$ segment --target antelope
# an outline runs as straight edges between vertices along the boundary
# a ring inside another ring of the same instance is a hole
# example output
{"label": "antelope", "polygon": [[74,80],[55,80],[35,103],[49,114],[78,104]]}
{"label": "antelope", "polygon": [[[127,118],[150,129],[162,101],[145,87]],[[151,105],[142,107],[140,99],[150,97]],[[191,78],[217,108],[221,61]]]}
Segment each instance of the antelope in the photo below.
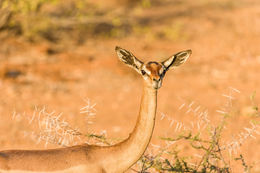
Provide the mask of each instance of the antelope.
{"label": "antelope", "polygon": [[145,63],[137,58],[130,52],[117,46],[115,49],[120,61],[121,61],[139,73],[143,78],[143,91],[138,118],[135,127],[127,139],[114,145],[108,146],[89,145],[85,144],[62,148],[42,150],[12,150],[0,151],[0,173],[50,173],[48,172],[57,173],[120,173],[124,172],[137,162],[144,153],[151,139],[155,123],[157,104],[157,91],[162,85],[162,81],[167,71],[176,67],[184,63],[191,54],[191,50],[182,51],[171,56],[162,62],[150,61]]}

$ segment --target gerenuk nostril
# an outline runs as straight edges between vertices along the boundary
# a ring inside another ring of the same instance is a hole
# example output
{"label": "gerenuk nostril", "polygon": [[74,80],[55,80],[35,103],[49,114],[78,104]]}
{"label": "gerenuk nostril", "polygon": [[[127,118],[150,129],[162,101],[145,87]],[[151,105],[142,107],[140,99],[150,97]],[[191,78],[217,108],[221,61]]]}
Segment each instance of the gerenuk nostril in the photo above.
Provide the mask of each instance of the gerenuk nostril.
{"label": "gerenuk nostril", "polygon": [[158,78],[160,79],[153,78],[153,81],[158,82],[162,79]]}

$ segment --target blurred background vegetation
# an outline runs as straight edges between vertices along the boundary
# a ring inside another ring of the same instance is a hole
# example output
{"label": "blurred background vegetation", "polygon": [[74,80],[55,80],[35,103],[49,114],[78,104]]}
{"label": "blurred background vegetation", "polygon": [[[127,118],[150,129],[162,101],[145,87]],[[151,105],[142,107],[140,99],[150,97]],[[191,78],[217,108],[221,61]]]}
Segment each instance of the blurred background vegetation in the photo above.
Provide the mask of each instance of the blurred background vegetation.
{"label": "blurred background vegetation", "polygon": [[[8,32],[8,36],[12,35],[21,36],[31,41],[35,41],[38,39],[45,39],[52,42],[57,42],[65,38],[74,38],[79,42],[90,37],[102,36],[107,37],[121,37],[131,33],[134,28],[128,20],[126,22],[127,15],[119,9],[119,11],[110,7],[103,7],[97,4],[84,0],[74,1],[76,0],[36,0],[32,1],[28,0],[1,0],[0,5],[1,9],[0,14],[0,30]],[[136,4],[143,8],[147,8],[151,5],[151,1],[146,0],[139,1],[124,1],[126,2],[119,1],[120,4],[129,8],[127,13],[132,10],[132,7]],[[138,31],[138,28],[134,29]]]}
{"label": "blurred background vegetation", "polygon": [[[82,43],[86,39],[95,37],[110,38],[120,38],[134,35],[137,36],[149,37],[153,39],[164,38],[172,40],[186,40],[193,35],[184,29],[190,24],[186,20],[181,21],[182,18],[195,16],[202,17],[199,10],[204,9],[205,11],[218,10],[222,11],[229,10],[241,4],[240,0],[235,1],[227,0],[201,0],[197,2],[177,0],[113,0],[109,2],[101,1],[97,2],[93,2],[89,0],[26,0],[0,0],[0,30],[2,34],[1,38],[13,36],[21,36],[30,41],[36,41],[40,39],[44,39],[53,42],[58,42],[68,39],[72,39],[78,43]],[[156,7],[161,8],[160,12],[153,13],[149,8]],[[187,8],[182,8],[184,3]]]}

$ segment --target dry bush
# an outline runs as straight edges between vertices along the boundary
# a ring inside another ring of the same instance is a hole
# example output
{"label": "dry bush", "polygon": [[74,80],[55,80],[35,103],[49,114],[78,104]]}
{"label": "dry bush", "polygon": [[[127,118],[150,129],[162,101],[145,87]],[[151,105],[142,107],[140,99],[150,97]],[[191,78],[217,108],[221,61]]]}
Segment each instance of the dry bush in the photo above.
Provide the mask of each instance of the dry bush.
{"label": "dry bush", "polygon": [[[110,145],[110,141],[106,137],[106,133],[104,132],[100,134],[92,133],[83,133],[77,128],[73,127],[66,121],[62,117],[63,113],[57,113],[54,111],[49,112],[45,107],[40,108],[36,106],[32,115],[24,113],[17,113],[15,110],[12,117],[13,120],[20,121],[25,120],[26,122],[34,131],[24,131],[24,137],[28,137],[37,143],[43,142],[46,148],[48,144],[52,144],[64,147],[75,145],[82,143],[94,144],[103,145]],[[86,124],[91,124],[96,114],[95,105],[90,102],[90,100],[85,100],[86,105],[80,109],[80,113],[85,115]]]}
{"label": "dry bush", "polygon": [[[160,137],[165,143],[164,147],[151,144],[147,151],[137,163],[131,168],[133,172],[143,173],[150,172],[184,172],[205,173],[209,172],[218,173],[225,173],[238,172],[230,164],[234,162],[238,163],[243,171],[249,173],[253,166],[248,164],[241,153],[239,154],[241,146],[250,139],[256,139],[256,135],[259,135],[259,121],[257,120],[260,114],[256,103],[254,99],[255,93],[251,96],[253,110],[255,111],[252,115],[255,121],[250,121],[248,126],[243,128],[241,132],[228,140],[223,140],[223,135],[227,127],[227,123],[232,115],[237,113],[233,111],[233,103],[236,99],[235,95],[240,93],[238,89],[230,88],[228,93],[221,95],[226,98],[226,103],[219,109],[215,111],[221,120],[217,123],[212,122],[209,117],[209,111],[202,106],[195,103],[194,101],[181,104],[179,110],[186,114],[191,114],[196,119],[187,123],[176,120],[161,112],[160,120],[165,120],[169,121],[169,126],[174,132],[173,136]],[[69,123],[62,119],[62,113],[58,114],[54,112],[48,112],[44,106],[42,109],[36,108],[32,116],[14,112],[13,119],[27,118],[28,123],[40,131],[26,132],[26,136],[33,138],[37,142],[44,141],[46,146],[49,143],[61,146],[69,146],[84,142],[89,144],[110,145],[116,141],[106,139],[106,134],[98,134],[88,133],[84,134],[77,129],[70,126]],[[90,103],[90,100],[85,100],[86,105],[80,109],[80,113],[86,114],[87,119],[87,123],[92,123],[92,118],[96,115],[95,104]],[[189,148],[190,152],[185,154],[178,146],[185,146]]]}
{"label": "dry bush", "polygon": [[[239,133],[228,139],[224,139],[225,130],[227,130],[227,124],[230,119],[236,112],[233,111],[233,103],[236,99],[235,95],[241,92],[236,89],[230,88],[229,93],[221,95],[226,98],[226,103],[219,109],[216,112],[220,120],[217,124],[211,121],[208,115],[209,111],[200,105],[196,105],[194,101],[182,104],[178,109],[183,110],[183,114],[192,114],[197,120],[186,123],[178,121],[162,113],[161,116],[161,120],[165,119],[169,122],[169,126],[174,132],[173,136],[160,137],[165,142],[165,146],[151,145],[143,156],[139,161],[132,169],[135,172],[141,173],[150,172],[185,172],[204,173],[213,172],[211,173],[251,172],[253,165],[249,165],[245,160],[242,153],[240,151],[241,146],[250,139],[256,139],[256,135],[260,135],[259,116],[260,114],[254,100],[254,93],[251,98],[253,104],[252,106],[255,111],[252,115],[252,120],[248,122],[248,126],[243,128]],[[183,148],[189,151],[188,153],[183,152]],[[236,165],[235,168],[231,165]]]}

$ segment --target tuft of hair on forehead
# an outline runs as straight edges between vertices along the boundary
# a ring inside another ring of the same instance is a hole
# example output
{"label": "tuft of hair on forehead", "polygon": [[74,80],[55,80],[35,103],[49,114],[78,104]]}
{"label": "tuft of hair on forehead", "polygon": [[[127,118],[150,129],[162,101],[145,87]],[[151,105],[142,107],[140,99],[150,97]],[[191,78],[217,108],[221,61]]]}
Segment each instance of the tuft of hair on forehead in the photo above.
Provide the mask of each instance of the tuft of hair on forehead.
{"label": "tuft of hair on forehead", "polygon": [[146,65],[147,68],[157,68],[163,66],[157,62],[153,61],[150,62],[149,61]]}
{"label": "tuft of hair on forehead", "polygon": [[160,71],[161,68],[163,68],[161,64],[157,62],[153,61],[150,62],[149,61],[146,65],[146,68],[152,72],[153,74],[153,72],[157,72]]}
{"label": "tuft of hair on forehead", "polygon": [[159,63],[155,61],[151,61],[146,64],[149,65],[154,64],[159,65]]}

